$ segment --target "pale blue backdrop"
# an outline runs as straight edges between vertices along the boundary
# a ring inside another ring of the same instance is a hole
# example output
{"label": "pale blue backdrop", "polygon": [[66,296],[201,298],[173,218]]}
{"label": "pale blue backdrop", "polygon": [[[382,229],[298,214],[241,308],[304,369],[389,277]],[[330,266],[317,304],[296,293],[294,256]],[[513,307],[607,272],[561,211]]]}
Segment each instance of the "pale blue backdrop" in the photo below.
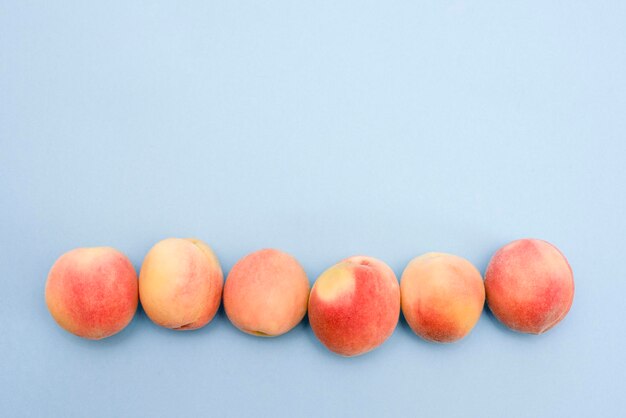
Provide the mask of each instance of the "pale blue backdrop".
{"label": "pale blue backdrop", "polygon": [[[625,408],[625,316],[626,158],[626,1],[604,1],[250,1],[0,1],[0,415],[8,417],[282,417],[315,416],[491,417],[618,416]],[[561,324],[544,336],[520,335],[505,329],[486,311],[469,337],[454,345],[437,345],[421,341],[402,320],[393,335],[380,349],[359,358],[344,359],[327,352],[317,341],[306,321],[283,338],[263,339],[245,335],[232,327],[222,311],[205,329],[181,334],[156,327],[140,310],[131,325],[117,336],[96,343],[63,332],[49,316],[43,298],[47,271],[58,256],[73,247],[111,245],[127,253],[138,270],[147,250],[161,238],[198,236],[214,247],[226,273],[241,256],[267,246],[290,252],[301,261],[312,281],[327,267],[350,254],[368,254],[387,261],[399,275],[410,258],[433,249],[468,257],[482,272],[495,249],[513,239],[531,236],[552,241],[567,255],[575,272],[576,294],[571,312]]]}

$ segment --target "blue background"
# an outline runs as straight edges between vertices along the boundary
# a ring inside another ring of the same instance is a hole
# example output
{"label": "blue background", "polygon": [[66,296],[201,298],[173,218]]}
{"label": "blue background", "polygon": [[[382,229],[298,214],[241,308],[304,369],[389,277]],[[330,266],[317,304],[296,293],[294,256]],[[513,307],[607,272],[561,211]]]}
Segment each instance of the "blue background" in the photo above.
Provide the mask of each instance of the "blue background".
{"label": "blue background", "polygon": [[[49,2],[4,0],[0,4],[0,319],[0,410],[4,416],[102,417],[257,416],[402,416],[485,417],[618,416],[625,409],[624,298],[626,139],[626,1],[321,1],[317,2],[167,1]],[[572,310],[562,323],[542,337],[517,334],[503,327],[486,311],[469,337],[454,345],[438,345],[421,341],[401,319],[393,336],[377,351],[349,360],[329,353],[318,343],[306,321],[287,335],[274,339],[253,338],[234,329],[222,311],[205,329],[181,334],[154,326],[141,310],[123,333],[99,342],[81,340],[58,328],[43,303],[47,271],[58,256],[73,247],[111,245],[128,254],[137,270],[150,246],[167,236],[200,237],[214,248],[226,273],[241,256],[264,247],[278,247],[299,258],[311,280],[336,261],[354,254],[372,255],[387,261],[399,276],[409,259],[430,250],[464,255],[482,271],[496,248],[514,239],[531,236],[550,240],[567,255],[575,273],[576,294]]]}

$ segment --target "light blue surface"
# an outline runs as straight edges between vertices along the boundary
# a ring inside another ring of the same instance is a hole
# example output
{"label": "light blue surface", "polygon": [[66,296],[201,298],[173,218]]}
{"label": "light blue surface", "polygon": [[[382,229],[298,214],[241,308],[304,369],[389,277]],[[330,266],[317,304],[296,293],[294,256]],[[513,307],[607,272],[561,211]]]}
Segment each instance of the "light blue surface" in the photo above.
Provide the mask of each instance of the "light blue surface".
{"label": "light blue surface", "polygon": [[[0,415],[8,417],[186,417],[404,416],[483,417],[619,416],[626,409],[624,304],[626,140],[626,1],[486,1],[167,2],[163,1],[56,2],[4,1],[0,5]],[[73,247],[111,245],[128,254],[137,269],[148,250],[159,238],[198,236],[214,248],[226,273],[242,255],[270,245],[290,252],[302,262],[312,282],[326,267],[351,254],[368,254],[387,261],[399,275],[410,258],[433,249],[465,256],[483,272],[491,253],[510,240],[529,236],[550,240],[567,255],[575,273],[576,294],[572,310],[562,323],[542,337],[509,332],[486,311],[469,337],[454,345],[434,345],[418,339],[402,319],[393,336],[376,352],[348,360],[325,351],[305,322],[283,338],[263,339],[245,335],[230,325],[222,310],[205,329],[181,334],[156,327],[140,310],[131,325],[117,336],[95,343],[64,333],[48,315],[43,296],[46,273],[56,258]]]}

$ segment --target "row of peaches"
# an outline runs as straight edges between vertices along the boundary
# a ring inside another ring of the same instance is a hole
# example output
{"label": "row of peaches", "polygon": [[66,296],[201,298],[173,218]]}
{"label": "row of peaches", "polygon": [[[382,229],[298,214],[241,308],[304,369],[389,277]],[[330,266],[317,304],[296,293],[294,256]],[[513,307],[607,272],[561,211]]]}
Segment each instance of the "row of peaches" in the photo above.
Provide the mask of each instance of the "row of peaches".
{"label": "row of peaches", "polygon": [[101,339],[119,332],[131,322],[140,301],[148,317],[158,325],[175,330],[192,330],[202,327],[212,320],[222,300],[227,317],[240,331],[259,336],[276,336],[286,333],[298,324],[308,312],[311,328],[323,345],[333,352],[345,356],[353,356],[365,353],[381,345],[395,330],[401,309],[412,330],[426,340],[437,342],[454,342],[466,336],[478,321],[486,300],[493,314],[505,325],[519,332],[538,334],[545,332],[564,318],[572,304],[574,292],[573,274],[567,260],[556,247],[543,240],[525,239],[512,242],[499,249],[492,258],[487,268],[484,282],[480,273],[468,260],[451,254],[429,253],[414,258],[404,270],[399,283],[392,269],[385,263],[373,257],[356,256],[345,259],[322,273],[311,288],[304,270],[293,256],[275,249],[264,249],[245,256],[234,265],[225,282],[219,261],[209,246],[197,239],[168,238],[159,242],[145,256],[138,279],[132,264],[124,254],[110,247],[80,248],[64,253],[52,266],[46,283],[45,296],[49,311],[60,326],[73,334],[90,339]]}

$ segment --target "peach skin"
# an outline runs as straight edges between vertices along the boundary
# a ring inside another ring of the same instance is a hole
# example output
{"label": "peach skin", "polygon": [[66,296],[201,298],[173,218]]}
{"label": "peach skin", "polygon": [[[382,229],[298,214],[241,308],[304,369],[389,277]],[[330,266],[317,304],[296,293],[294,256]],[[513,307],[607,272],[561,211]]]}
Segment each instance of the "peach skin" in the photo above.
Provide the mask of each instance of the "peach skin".
{"label": "peach skin", "polygon": [[398,322],[400,309],[400,288],[394,273],[388,265],[381,261],[371,257],[355,256],[344,260],[328,269],[318,277],[311,291],[308,312],[310,325],[315,335],[330,351],[345,356],[354,356],[366,353],[381,345],[393,332]]}
{"label": "peach skin", "polygon": [[175,330],[192,330],[202,327],[212,320],[218,309],[221,299],[223,283],[223,274],[218,260],[211,249],[202,240],[170,238],[158,242],[147,254],[142,265],[139,278],[139,295],[142,306],[148,317],[158,325]]}
{"label": "peach skin", "polygon": [[552,328],[564,318],[572,305],[574,294],[574,282],[572,270],[563,254],[554,246],[546,241],[535,239],[521,239],[510,243],[499,249],[492,258],[486,270],[485,285],[488,305],[495,317],[508,327],[521,333],[541,334]]}
{"label": "peach skin", "polygon": [[481,274],[470,262],[463,258],[454,255],[441,253],[427,253],[412,260],[405,269],[400,280],[402,311],[411,329],[419,336],[429,341],[443,343],[453,342],[463,338],[470,332],[477,322],[483,309],[485,300],[485,291]]}
{"label": "peach skin", "polygon": [[275,249],[264,249],[247,255],[236,263],[228,275],[224,288],[223,302],[226,314],[232,323],[243,332],[259,336],[276,336],[286,333],[298,324],[306,313],[310,286],[306,274],[300,264],[291,255]]}
{"label": "peach skin", "polygon": [[119,332],[131,322],[138,304],[138,288],[136,272],[128,258],[118,250],[108,247],[74,249],[62,255],[53,265],[48,276],[45,291],[46,304],[53,318],[65,330],[80,337],[97,340],[111,336]]}

